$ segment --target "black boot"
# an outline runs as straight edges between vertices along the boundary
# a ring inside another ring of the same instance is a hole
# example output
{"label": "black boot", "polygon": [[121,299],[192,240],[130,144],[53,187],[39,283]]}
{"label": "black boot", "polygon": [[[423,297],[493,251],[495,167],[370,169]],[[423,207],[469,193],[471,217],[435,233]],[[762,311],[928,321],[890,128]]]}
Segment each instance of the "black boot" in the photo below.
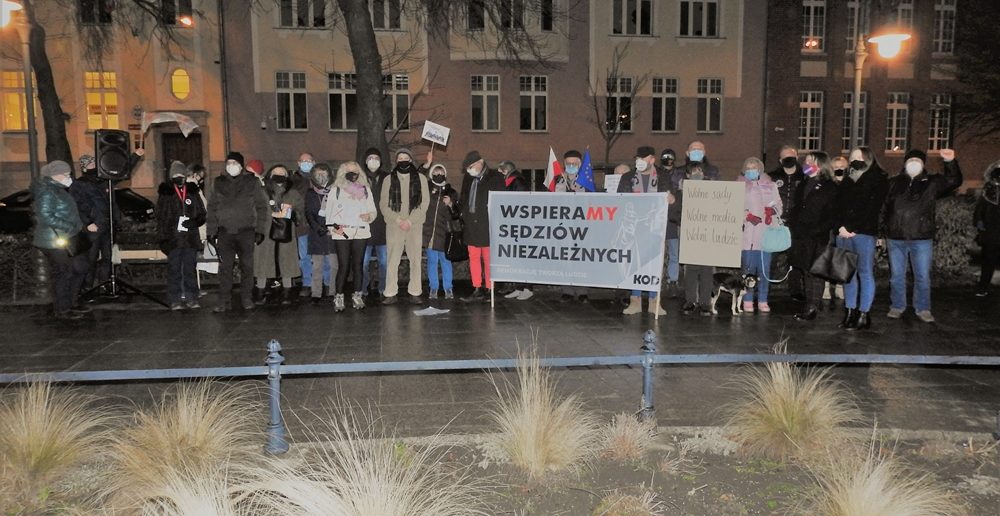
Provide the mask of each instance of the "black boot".
{"label": "black boot", "polygon": [[856,309],[846,308],[845,313],[843,320],[838,324],[838,328],[844,329],[848,328],[853,320],[855,320],[857,311]]}
{"label": "black boot", "polygon": [[794,319],[802,321],[811,321],[817,318],[817,310],[814,306],[809,306],[804,312],[800,313],[794,315]]}
{"label": "black boot", "polygon": [[845,329],[849,331],[856,331],[858,328],[859,320],[862,313],[855,309],[852,313],[851,319],[846,323]]}
{"label": "black boot", "polygon": [[858,317],[856,322],[854,326],[848,329],[855,330],[866,330],[870,329],[871,325],[871,320],[869,316],[869,312],[858,312]]}
{"label": "black boot", "polygon": [[265,299],[264,292],[260,289],[254,286],[252,293],[252,303],[259,306],[265,304]]}

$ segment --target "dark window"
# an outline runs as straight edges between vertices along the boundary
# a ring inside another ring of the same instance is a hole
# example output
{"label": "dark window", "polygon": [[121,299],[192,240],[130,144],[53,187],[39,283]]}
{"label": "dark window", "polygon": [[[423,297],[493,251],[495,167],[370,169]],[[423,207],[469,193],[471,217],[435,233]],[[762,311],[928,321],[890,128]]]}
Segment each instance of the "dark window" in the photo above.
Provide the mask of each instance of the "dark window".
{"label": "dark window", "polygon": [[541,29],[543,31],[552,31],[554,26],[554,11],[553,0],[540,0],[540,7]]}
{"label": "dark window", "polygon": [[113,0],[80,0],[78,4],[78,10],[80,22],[86,24],[110,24],[112,21],[112,13],[114,6]]}
{"label": "dark window", "polygon": [[468,7],[468,30],[481,30],[485,28],[485,7],[484,0],[470,0]]}

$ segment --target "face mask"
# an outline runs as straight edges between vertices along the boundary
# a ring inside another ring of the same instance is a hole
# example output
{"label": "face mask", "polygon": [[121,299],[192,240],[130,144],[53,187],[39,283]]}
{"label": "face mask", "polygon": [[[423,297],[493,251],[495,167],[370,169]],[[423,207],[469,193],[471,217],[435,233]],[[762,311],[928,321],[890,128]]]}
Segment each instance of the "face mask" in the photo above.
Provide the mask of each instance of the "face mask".
{"label": "face mask", "polygon": [[579,170],[579,166],[575,165],[567,165],[565,170],[567,174],[575,175],[578,174]]}
{"label": "face mask", "polygon": [[437,185],[441,185],[445,184],[446,180],[446,179],[445,175],[441,174],[434,174],[432,177],[432,182]]}
{"label": "face mask", "polygon": [[905,171],[911,178],[915,177],[921,173],[923,169],[923,165],[921,163],[914,161],[910,161],[905,164]]}
{"label": "face mask", "polygon": [[72,178],[67,176],[63,179],[56,181],[60,184],[68,188],[69,187],[71,186],[73,182]]}
{"label": "face mask", "polygon": [[855,170],[860,170],[858,171],[865,169],[867,165],[863,160],[854,160],[850,162],[850,167]]}
{"label": "face mask", "polygon": [[471,166],[466,169],[466,171],[469,175],[473,177],[477,177],[480,175],[481,171],[478,170]]}
{"label": "face mask", "polygon": [[370,159],[366,161],[366,165],[370,172],[374,172],[380,169],[381,164],[380,159],[374,158],[376,159]]}
{"label": "face mask", "polygon": [[835,177],[843,177],[845,172],[845,170],[843,169],[836,169],[833,171]]}
{"label": "face mask", "polygon": [[705,155],[704,151],[699,149],[691,150],[688,154],[690,161],[695,162],[700,162],[704,160]]}
{"label": "face mask", "polygon": [[345,177],[348,181],[352,183],[357,181],[359,177],[359,173],[351,171],[353,172],[347,172],[345,176]]}
{"label": "face mask", "polygon": [[329,183],[329,176],[324,172],[320,173],[316,173],[318,175],[312,176],[312,180],[315,185],[321,188],[325,188]]}
{"label": "face mask", "polygon": [[745,170],[744,175],[748,180],[753,181],[757,181],[760,177],[760,171],[755,169]]}
{"label": "face mask", "polygon": [[790,169],[795,167],[797,163],[797,159],[793,156],[789,156],[781,159],[781,164],[783,168]]}
{"label": "face mask", "polygon": [[299,170],[303,173],[308,174],[312,171],[314,164],[315,163],[309,162],[300,162],[299,165]]}
{"label": "face mask", "polygon": [[400,161],[398,162],[397,163],[397,169],[404,172],[408,172],[412,170],[414,164],[410,161]]}
{"label": "face mask", "polygon": [[274,176],[272,176],[272,182],[279,186],[284,186],[286,185],[288,181],[287,177],[278,175]]}
{"label": "face mask", "polygon": [[637,158],[635,162],[635,169],[640,173],[645,171],[648,167],[648,161],[647,163],[644,159],[638,158]]}
{"label": "face mask", "polygon": [[803,167],[803,172],[809,177],[814,177],[818,171],[818,167],[814,165],[808,165],[808,164]]}
{"label": "face mask", "polygon": [[178,186],[182,186],[185,182],[185,178],[181,176],[177,176],[179,177],[175,177],[171,178],[171,181],[174,185]]}
{"label": "face mask", "polygon": [[238,164],[227,164],[225,168],[227,174],[234,177],[240,174],[242,170],[242,166]]}

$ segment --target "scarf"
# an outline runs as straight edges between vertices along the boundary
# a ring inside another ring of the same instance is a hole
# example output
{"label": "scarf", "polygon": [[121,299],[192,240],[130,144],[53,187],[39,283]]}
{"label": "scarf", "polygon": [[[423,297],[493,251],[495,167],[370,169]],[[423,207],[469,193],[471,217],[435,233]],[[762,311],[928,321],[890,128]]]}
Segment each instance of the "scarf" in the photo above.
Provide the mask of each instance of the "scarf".
{"label": "scarf", "polygon": [[476,213],[476,207],[477,193],[480,182],[480,176],[475,176],[471,184],[470,192],[469,203],[468,207],[469,213]]}
{"label": "scarf", "polygon": [[400,180],[398,174],[405,174],[410,176],[409,189],[409,211],[411,212],[422,202],[422,196],[419,179],[419,174],[413,174],[414,167],[412,165],[405,171],[397,165],[390,177],[389,202],[389,206],[392,211],[399,212],[402,206],[402,197]]}
{"label": "scarf", "polygon": [[367,196],[367,192],[366,188],[362,185],[356,182],[350,182],[342,188],[348,195],[351,199],[358,200],[364,200]]}
{"label": "scarf", "polygon": [[320,196],[321,201],[321,205],[318,213],[320,216],[324,216],[326,210],[326,206],[329,192],[331,191],[329,186],[322,188],[312,186],[311,188],[316,194]]}
{"label": "scarf", "polygon": [[637,171],[635,176],[632,181],[632,193],[644,193],[650,191],[656,191],[658,179],[657,176],[657,169],[654,165],[649,176],[650,176],[648,187],[644,192],[643,190],[641,173]]}

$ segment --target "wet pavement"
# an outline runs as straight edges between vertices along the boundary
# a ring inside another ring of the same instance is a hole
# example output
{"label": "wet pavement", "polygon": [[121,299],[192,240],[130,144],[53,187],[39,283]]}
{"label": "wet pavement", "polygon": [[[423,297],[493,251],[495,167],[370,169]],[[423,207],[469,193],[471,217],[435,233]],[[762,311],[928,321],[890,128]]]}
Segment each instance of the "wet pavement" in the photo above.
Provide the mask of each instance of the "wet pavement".
{"label": "wet pavement", "polygon": [[[1000,295],[976,299],[968,287],[934,290],[935,324],[921,323],[910,311],[899,321],[886,320],[887,292],[879,291],[872,330],[850,334],[835,328],[842,311],[833,304],[810,324],[792,320],[796,305],[778,291],[772,299],[770,315],[717,316],[681,315],[679,299],[665,299],[668,314],[655,321],[651,315],[623,316],[612,292],[593,290],[590,304],[560,303],[558,290],[541,286],[532,300],[497,300],[497,306],[438,300],[432,306],[450,309],[448,314],[426,317],[414,316],[415,307],[405,303],[334,314],[332,304],[312,305],[306,298],[293,307],[268,306],[251,312],[211,313],[215,294],[206,296],[200,311],[170,312],[144,301],[103,303],[82,321],[65,324],[51,319],[43,307],[6,307],[0,310],[0,324],[7,337],[0,344],[0,373],[51,371],[233,366],[261,365],[271,338],[281,341],[287,364],[515,357],[519,346],[529,345],[535,332],[542,356],[593,356],[637,354],[646,329],[658,333],[660,353],[763,353],[784,338],[791,353],[857,353],[951,355],[997,355],[1000,347]],[[489,431],[486,409],[494,389],[483,372],[285,377],[282,383],[287,417],[294,432],[339,398],[377,408],[386,422],[408,435],[433,433],[448,424],[448,432]],[[881,427],[931,430],[992,431],[1000,400],[1000,369],[984,367],[854,365],[835,367],[835,374],[858,398],[867,415],[877,418]],[[718,407],[734,397],[731,381],[741,365],[658,366],[655,380],[657,417],[661,425],[694,426],[719,424]],[[638,410],[642,371],[636,367],[589,367],[557,370],[562,392],[579,394],[588,406],[604,415]],[[84,387],[89,392],[147,403],[172,382],[115,382]],[[262,380],[237,382],[262,389]]]}

